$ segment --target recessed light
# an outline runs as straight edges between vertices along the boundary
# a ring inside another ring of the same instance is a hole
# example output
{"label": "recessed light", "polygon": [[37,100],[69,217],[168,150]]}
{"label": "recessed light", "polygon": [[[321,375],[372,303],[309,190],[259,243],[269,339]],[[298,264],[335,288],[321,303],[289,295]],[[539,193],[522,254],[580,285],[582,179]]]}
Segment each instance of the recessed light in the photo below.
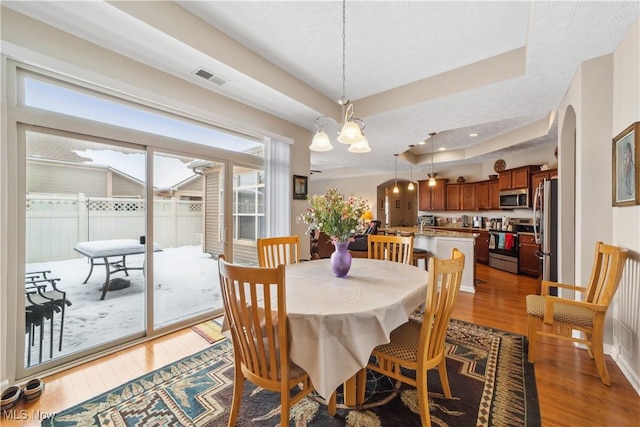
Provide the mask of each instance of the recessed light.
{"label": "recessed light", "polygon": [[478,133],[470,133],[469,135],[470,137],[474,137],[478,136]]}
{"label": "recessed light", "polygon": [[421,141],[417,144],[419,145],[423,145],[427,142],[424,141]]}
{"label": "recessed light", "polygon": [[440,151],[444,151],[447,149],[445,147],[441,147],[437,150]]}

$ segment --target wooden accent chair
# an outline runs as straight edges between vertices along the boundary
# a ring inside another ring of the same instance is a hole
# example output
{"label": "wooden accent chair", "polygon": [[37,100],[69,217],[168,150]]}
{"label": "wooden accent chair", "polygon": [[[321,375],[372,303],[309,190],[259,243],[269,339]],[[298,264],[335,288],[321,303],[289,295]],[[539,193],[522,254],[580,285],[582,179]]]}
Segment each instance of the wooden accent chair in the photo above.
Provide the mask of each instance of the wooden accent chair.
{"label": "wooden accent chair", "polygon": [[[610,386],[611,384],[604,357],[603,336],[607,309],[618,287],[628,253],[625,249],[597,242],[592,273],[587,287],[577,286],[542,280],[541,295],[529,295],[525,298],[528,317],[528,361],[534,363],[536,336],[549,336],[586,345],[590,355],[595,361],[599,376],[604,384]],[[584,294],[584,299],[580,301],[549,295],[549,287],[572,290]],[[573,336],[573,330],[581,332],[580,336]]]}
{"label": "wooden accent chair", "polygon": [[405,237],[401,236],[377,235],[369,235],[368,240],[368,258],[393,261],[408,264],[412,264],[413,260],[413,243],[414,237],[410,236]]}
{"label": "wooden accent chair", "polygon": [[[281,403],[281,426],[289,426],[289,416],[290,408],[314,390],[312,383],[307,373],[289,359],[289,346],[285,284],[285,265],[281,264],[274,268],[251,267],[236,265],[226,262],[223,254],[218,259],[219,276],[225,313],[232,339],[234,352],[234,385],[232,403],[228,426],[236,426],[242,399],[245,378],[264,389],[280,393]],[[329,413],[335,414],[336,402],[335,392],[329,401]],[[265,312],[272,314],[264,316]]]}
{"label": "wooden accent chair", "polygon": [[[412,319],[391,332],[390,343],[377,346],[372,353],[376,362],[370,362],[367,368],[416,387],[417,391],[422,426],[431,426],[428,400],[427,371],[437,366],[444,393],[447,398],[452,398],[447,375],[445,353],[445,344],[446,332],[459,291],[464,267],[465,258],[463,253],[454,248],[450,259],[439,259],[433,256],[429,260],[428,277],[429,277],[425,308],[422,321]],[[415,379],[404,372],[401,368],[415,370]]]}
{"label": "wooden accent chair", "polygon": [[261,238],[257,239],[258,261],[260,267],[269,267],[274,268],[281,264],[287,265],[299,262],[300,258],[300,242],[298,234],[291,236]]}

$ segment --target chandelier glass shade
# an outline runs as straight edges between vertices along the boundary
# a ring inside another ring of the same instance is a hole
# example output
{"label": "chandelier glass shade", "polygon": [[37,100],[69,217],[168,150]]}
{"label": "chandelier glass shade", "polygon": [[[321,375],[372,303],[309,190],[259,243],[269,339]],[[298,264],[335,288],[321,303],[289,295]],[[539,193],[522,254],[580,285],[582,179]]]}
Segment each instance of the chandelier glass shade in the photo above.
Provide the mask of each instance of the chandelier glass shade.
{"label": "chandelier glass shade", "polygon": [[368,141],[363,132],[365,125],[364,121],[354,116],[355,111],[354,106],[346,96],[345,83],[346,77],[346,0],[343,0],[342,17],[342,96],[338,102],[342,107],[343,122],[341,124],[331,117],[325,116],[318,117],[315,123],[318,129],[313,139],[309,149],[313,151],[329,151],[333,149],[328,136],[323,129],[324,125],[319,124],[323,119],[336,124],[339,130],[337,138],[338,142],[350,145],[348,151],[354,153],[367,153],[371,151]]}

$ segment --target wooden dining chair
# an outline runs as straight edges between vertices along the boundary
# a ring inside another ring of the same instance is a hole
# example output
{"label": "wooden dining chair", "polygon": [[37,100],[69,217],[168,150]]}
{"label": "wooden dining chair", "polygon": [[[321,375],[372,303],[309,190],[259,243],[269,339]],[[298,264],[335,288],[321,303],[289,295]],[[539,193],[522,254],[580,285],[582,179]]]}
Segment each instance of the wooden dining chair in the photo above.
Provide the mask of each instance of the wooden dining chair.
{"label": "wooden dining chair", "polygon": [[[610,379],[604,358],[603,335],[607,310],[619,284],[628,254],[627,250],[597,241],[593,267],[589,282],[586,287],[559,283],[543,280],[541,284],[541,295],[527,295],[526,304],[528,319],[528,361],[534,363],[536,340],[538,336],[549,336],[585,345],[590,355],[594,360],[601,380],[605,385],[611,386]],[[549,295],[551,287],[570,290],[585,295],[581,301]],[[577,331],[579,335],[574,335],[572,331]]]}
{"label": "wooden dining chair", "polygon": [[406,237],[401,236],[379,235],[369,235],[368,242],[368,258],[393,261],[408,264],[412,264],[413,260],[413,243],[414,237],[410,236]]}
{"label": "wooden dining chair", "polygon": [[[231,409],[228,426],[236,426],[241,404],[245,379],[264,389],[280,393],[281,405],[281,426],[289,426],[289,414],[291,407],[314,390],[310,377],[305,371],[290,360],[285,288],[285,266],[281,264],[273,268],[250,267],[232,264],[225,261],[225,257],[221,254],[218,258],[219,277],[225,313],[232,339],[234,354],[234,385]],[[335,414],[336,399],[334,392],[329,402],[329,414]]]}
{"label": "wooden dining chair", "polygon": [[[428,287],[422,321],[412,319],[391,332],[390,342],[376,347],[372,353],[374,359],[368,364],[367,368],[415,387],[417,391],[422,426],[431,426],[428,400],[427,371],[437,366],[444,394],[448,398],[452,397],[446,369],[445,346],[446,333],[452,311],[459,292],[465,261],[464,253],[454,248],[450,259],[440,259],[433,257],[429,258],[428,279]],[[415,377],[409,374],[407,370],[415,371]]]}
{"label": "wooden dining chair", "polygon": [[300,258],[300,242],[298,234],[291,236],[261,238],[257,239],[258,261],[260,267],[275,267],[281,264],[287,265],[299,262]]}

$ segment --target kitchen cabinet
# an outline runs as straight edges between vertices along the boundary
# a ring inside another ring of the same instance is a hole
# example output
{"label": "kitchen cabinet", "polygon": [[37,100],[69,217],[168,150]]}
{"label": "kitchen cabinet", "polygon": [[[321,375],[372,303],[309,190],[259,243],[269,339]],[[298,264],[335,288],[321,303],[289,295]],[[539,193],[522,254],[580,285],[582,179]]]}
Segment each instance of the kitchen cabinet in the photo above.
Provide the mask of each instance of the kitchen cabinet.
{"label": "kitchen cabinet", "polygon": [[436,179],[436,186],[432,187],[428,186],[428,180],[418,181],[419,200],[418,201],[420,211],[444,211],[446,208],[446,186],[449,180],[447,179]]}
{"label": "kitchen cabinet", "polygon": [[537,254],[540,248],[539,244],[536,244],[534,235],[523,234],[519,234],[519,265],[518,270],[520,274],[524,274],[536,277],[540,276],[541,268],[541,261]]}
{"label": "kitchen cabinet", "polygon": [[477,210],[476,186],[475,183],[465,183],[460,185],[460,202],[461,210],[469,211],[469,210],[473,211]]}
{"label": "kitchen cabinet", "polygon": [[496,210],[500,209],[499,202],[499,180],[495,179],[496,180],[487,180],[476,183],[476,190],[477,210]]}
{"label": "kitchen cabinet", "polygon": [[490,236],[488,232],[484,231],[480,231],[476,233],[480,234],[475,241],[475,254],[476,262],[487,264],[489,263],[489,244]]}
{"label": "kitchen cabinet", "polygon": [[499,190],[529,189],[531,172],[539,170],[540,166],[525,166],[504,171],[499,173]]}
{"label": "kitchen cabinet", "polygon": [[447,210],[461,210],[472,211],[477,210],[476,189],[476,183],[456,183],[446,185],[446,206]]}
{"label": "kitchen cabinet", "polygon": [[540,182],[541,182],[545,179],[549,179],[557,176],[557,169],[549,169],[551,170],[539,171],[531,173],[531,192],[532,196],[535,196],[535,192]]}
{"label": "kitchen cabinet", "polygon": [[446,210],[461,210],[460,195],[460,184],[448,184],[446,187]]}

